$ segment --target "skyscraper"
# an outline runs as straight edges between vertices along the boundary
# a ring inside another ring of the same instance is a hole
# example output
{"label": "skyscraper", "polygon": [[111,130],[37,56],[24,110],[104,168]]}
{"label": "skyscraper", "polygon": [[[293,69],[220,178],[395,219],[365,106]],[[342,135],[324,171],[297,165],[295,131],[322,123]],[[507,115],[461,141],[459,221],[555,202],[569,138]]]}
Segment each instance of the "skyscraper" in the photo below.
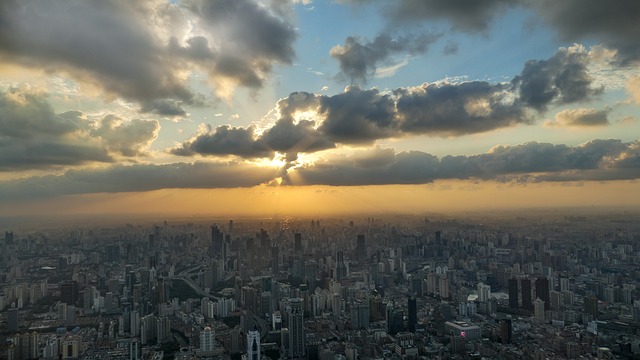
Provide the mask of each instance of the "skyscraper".
{"label": "skyscraper", "polygon": [[523,279],[521,280],[522,296],[522,308],[529,310],[532,310],[533,308],[531,293],[531,280],[529,279]]}
{"label": "skyscraper", "polygon": [[357,237],[356,249],[355,250],[356,254],[356,258],[360,260],[361,259],[366,258],[366,245],[365,238],[364,234],[358,234]]}
{"label": "skyscraper", "polygon": [[408,331],[413,332],[415,332],[417,323],[417,302],[415,296],[410,296],[408,299]]}
{"label": "skyscraper", "polygon": [[224,235],[216,224],[211,227],[211,256],[221,258],[222,254],[223,247]]}
{"label": "skyscraper", "polygon": [[61,297],[61,301],[69,305],[76,305],[79,296],[78,281],[66,281],[68,282],[63,282],[60,286]]}
{"label": "skyscraper", "polygon": [[516,278],[512,278],[508,280],[509,301],[509,305],[511,309],[512,307],[513,309],[518,308],[518,281]]}
{"label": "skyscraper", "polygon": [[535,321],[539,323],[543,323],[545,320],[545,305],[544,301],[537,297],[534,303],[534,315]]}
{"label": "skyscraper", "polygon": [[343,252],[342,251],[338,251],[336,255],[336,270],[335,277],[336,281],[340,281],[347,277],[347,273],[346,265],[344,262]]}
{"label": "skyscraper", "polygon": [[551,309],[549,280],[545,277],[540,277],[535,280],[536,297],[541,299],[544,303],[544,309],[547,310]]}
{"label": "skyscraper", "polygon": [[258,329],[254,327],[255,328],[247,333],[247,360],[260,360],[261,357],[260,352],[260,333]]}
{"label": "skyscraper", "polygon": [[305,352],[304,322],[302,304],[302,299],[298,298],[293,298],[290,302],[288,309],[288,316],[289,342],[289,358],[304,358]]}
{"label": "skyscraper", "polygon": [[7,316],[8,320],[7,321],[7,326],[9,331],[12,332],[17,332],[18,330],[19,325],[18,316],[18,309],[16,308],[10,308],[8,311]]}
{"label": "skyscraper", "polygon": [[294,250],[297,254],[298,253],[302,252],[302,237],[301,233],[295,233],[294,236]]}

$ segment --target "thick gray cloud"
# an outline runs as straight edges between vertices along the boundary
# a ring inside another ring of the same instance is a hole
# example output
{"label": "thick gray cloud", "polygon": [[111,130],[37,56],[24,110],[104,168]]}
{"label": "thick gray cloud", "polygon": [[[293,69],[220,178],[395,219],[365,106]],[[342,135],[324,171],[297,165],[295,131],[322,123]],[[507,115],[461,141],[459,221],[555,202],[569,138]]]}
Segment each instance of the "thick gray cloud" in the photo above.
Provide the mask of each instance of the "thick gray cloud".
{"label": "thick gray cloud", "polygon": [[349,36],[345,41],[345,45],[338,45],[332,48],[330,52],[331,56],[338,60],[343,75],[350,79],[351,83],[366,83],[369,77],[374,75],[379,65],[389,65],[392,55],[406,53],[412,55],[425,53],[429,45],[437,40],[441,36],[434,34],[422,34],[414,36],[410,35],[399,37],[395,39],[385,34],[377,36],[373,41],[365,42],[358,38]]}
{"label": "thick gray cloud", "polygon": [[[164,115],[185,115],[181,106],[192,104],[195,95],[189,88],[184,74],[186,70],[200,69],[206,72],[223,87],[229,83],[259,88],[270,71],[274,62],[291,63],[294,55],[292,45],[296,35],[294,29],[283,17],[252,0],[188,1],[185,6],[164,2],[149,2],[106,0],[102,1],[84,1],[76,0],[57,2],[38,0],[8,0],[0,3],[0,54],[3,62],[10,62],[54,72],[70,74],[77,79],[90,82],[104,89],[107,93],[140,102],[142,111],[155,111]],[[200,34],[192,34],[188,31],[194,24]],[[215,89],[222,94],[229,89]]]}
{"label": "thick gray cloud", "polygon": [[292,185],[336,185],[424,184],[439,179],[477,179],[505,181],[523,179],[530,181],[542,181],[635,179],[640,178],[640,141],[624,143],[619,140],[595,140],[578,146],[557,145],[533,142],[515,146],[498,146],[483,154],[471,156],[446,156],[440,159],[432,155],[417,151],[394,153],[389,149],[376,149],[350,156],[334,156],[291,170],[289,179],[293,179]]}
{"label": "thick gray cloud", "polygon": [[322,96],[318,111],[324,118],[319,130],[335,142],[346,143],[367,143],[377,139],[386,138],[396,135],[395,108],[394,100],[390,95],[380,93],[377,89],[365,90],[351,86],[343,93],[332,96]]}
{"label": "thick gray cloud", "polygon": [[522,123],[526,124],[532,122],[525,113],[525,108],[516,101],[509,85],[503,84],[491,84],[479,81],[457,84],[425,84],[418,88],[396,90],[398,95],[397,106],[397,113],[400,120],[400,130],[406,134],[430,134],[448,136],[457,136],[467,134],[483,132]]}
{"label": "thick gray cloud", "polygon": [[277,169],[262,167],[241,163],[215,163],[197,162],[193,164],[178,163],[162,165],[148,165],[138,164],[129,166],[117,165],[102,169],[71,170],[61,175],[52,175],[0,182],[0,198],[6,201],[59,196],[64,195],[78,194],[146,191],[150,191],[171,188],[200,188],[204,189],[213,188],[228,188],[251,187],[267,182],[277,176]]}
{"label": "thick gray cloud", "polygon": [[97,123],[87,119],[86,115],[77,111],[70,111],[60,114],[56,114],[43,93],[24,88],[0,92],[0,171],[53,168],[68,165],[77,165],[94,162],[114,162],[119,157],[136,157],[146,155],[145,150],[156,137],[160,127],[158,121],[143,121],[139,120],[125,121],[110,114]]}
{"label": "thick gray cloud", "polygon": [[185,142],[178,147],[170,150],[174,155],[185,156],[190,156],[196,154],[222,156],[234,155],[246,158],[270,158],[274,156],[273,151],[269,149],[263,141],[255,139],[254,127],[242,128],[225,125],[217,127],[214,131],[210,130],[204,133],[198,135],[192,139]]}
{"label": "thick gray cloud", "polygon": [[587,70],[587,65],[589,60],[587,52],[583,48],[574,46],[570,48],[560,48],[554,56],[546,60],[531,60],[526,63],[520,75],[515,77],[512,82],[519,90],[520,100],[527,105],[539,110],[546,110],[547,106],[554,101],[560,103],[572,103],[587,100],[601,93],[604,89],[592,87],[592,79]]}
{"label": "thick gray cloud", "polygon": [[606,46],[618,50],[618,59],[622,64],[640,59],[640,26],[637,25],[640,12],[640,2],[633,0],[618,0],[611,2],[596,0],[565,0],[561,1],[549,0],[525,0],[526,4],[534,8],[539,15],[558,32],[562,39],[569,42],[588,40],[594,40],[602,42]]}

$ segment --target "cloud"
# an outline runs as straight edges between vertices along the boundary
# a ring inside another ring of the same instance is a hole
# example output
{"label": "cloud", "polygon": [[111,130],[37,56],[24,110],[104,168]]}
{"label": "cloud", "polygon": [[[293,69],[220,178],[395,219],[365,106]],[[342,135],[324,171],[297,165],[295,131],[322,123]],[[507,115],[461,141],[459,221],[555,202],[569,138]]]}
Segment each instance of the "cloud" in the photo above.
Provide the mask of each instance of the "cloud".
{"label": "cloud", "polygon": [[640,141],[625,143],[613,140],[594,140],[577,146],[557,145],[533,142],[514,146],[496,146],[486,153],[472,156],[446,156],[439,159],[431,154],[415,151],[395,153],[390,149],[376,149],[348,156],[336,155],[326,157],[312,164],[307,164],[290,171],[289,176],[292,185],[324,185],[343,186],[397,184],[424,184],[440,179],[473,179],[507,181],[526,179],[528,181],[562,181],[574,179],[598,181],[602,179],[640,179],[640,157],[638,153]]}
{"label": "cloud", "polygon": [[0,92],[0,171],[54,168],[69,165],[79,165],[87,163],[100,162],[106,163],[113,162],[122,157],[132,158],[146,155],[146,149],[157,136],[160,126],[158,122],[137,120],[126,121],[113,115],[108,115],[98,123],[88,119],[86,114],[78,111],[68,111],[57,115],[47,100],[45,93],[38,90],[24,87],[11,89],[6,92]]}
{"label": "cloud", "polygon": [[440,35],[426,33],[418,35],[408,35],[394,39],[386,34],[379,35],[372,41],[368,42],[364,42],[359,38],[351,36],[346,38],[344,45],[338,45],[333,47],[330,51],[330,55],[334,58],[338,60],[342,75],[346,77],[353,83],[366,83],[369,77],[375,74],[379,64],[390,65],[391,57],[396,54],[405,53],[412,55],[425,53],[430,45],[438,39]]}
{"label": "cloud", "polygon": [[427,84],[414,88],[408,88],[396,90],[398,95],[397,108],[401,131],[405,134],[428,134],[444,136],[458,136],[466,134],[477,133],[520,124],[529,124],[532,120],[526,115],[525,108],[517,100],[509,84],[491,84],[480,81],[472,81],[457,84],[443,83]]}
{"label": "cloud", "polygon": [[62,195],[123,192],[149,191],[172,188],[235,188],[256,186],[268,181],[277,175],[277,169],[233,162],[226,163],[197,162],[193,164],[179,163],[162,165],[138,164],[128,166],[116,165],[101,169],[70,170],[61,175],[52,175],[0,182],[0,197],[6,201],[53,197]]}
{"label": "cloud", "polygon": [[557,126],[564,127],[568,126],[579,127],[589,127],[604,126],[609,124],[608,115],[608,111],[602,110],[579,108],[580,109],[563,110],[556,114],[555,121],[549,121],[545,122],[545,125],[550,126]]}
{"label": "cloud", "polygon": [[637,25],[637,16],[640,12],[640,3],[635,0],[617,0],[614,7],[605,1],[595,0],[569,0],[565,1],[547,0],[496,0],[480,1],[468,0],[460,1],[438,0],[398,0],[390,2],[375,0],[340,0],[341,3],[362,4],[377,4],[382,13],[394,27],[421,22],[444,20],[448,22],[453,30],[475,33],[486,33],[495,17],[508,9],[520,7],[533,11],[537,17],[551,27],[559,35],[560,39],[569,43],[585,41],[586,40],[597,41],[617,51],[617,63],[623,65],[640,59],[640,44],[637,40],[640,36],[640,29]]}
{"label": "cloud", "polygon": [[[293,45],[296,35],[294,28],[277,11],[251,0],[219,0],[213,1],[191,0],[175,4],[167,2],[131,2],[114,0],[53,2],[33,0],[6,0],[0,6],[0,54],[4,63],[14,63],[59,74],[69,74],[77,80],[90,83],[104,90],[108,97],[119,97],[140,102],[142,111],[155,111],[164,115],[184,115],[181,105],[190,105],[197,99],[187,83],[188,73],[195,70],[207,72],[212,83],[218,84],[215,90],[220,93],[228,93],[236,85],[257,89],[262,86],[274,63],[291,63],[294,56]],[[288,3],[277,6],[294,6]]]}
{"label": "cloud", "polygon": [[584,101],[602,93],[603,89],[592,87],[592,78],[587,71],[587,67],[589,59],[588,54],[584,47],[577,45],[567,48],[561,48],[550,58],[546,60],[531,60],[526,62],[520,75],[515,77],[512,82],[519,90],[520,100],[529,106],[541,111],[546,110],[547,106],[553,102],[557,102],[563,104]]}
{"label": "cloud", "polygon": [[255,140],[254,127],[243,128],[224,125],[218,127],[213,130],[209,128],[206,131],[183,143],[179,146],[169,150],[171,154],[182,156],[191,156],[197,154],[203,155],[226,156],[233,155],[249,159],[254,158],[272,158],[274,154],[266,145],[263,141]]}
{"label": "cloud", "polygon": [[322,96],[318,112],[324,119],[319,130],[335,142],[344,143],[368,143],[378,139],[391,137],[397,134],[395,115],[395,106],[393,98],[387,94],[381,94],[377,89],[365,90],[352,86],[347,88],[345,92],[332,96]]}
{"label": "cloud", "polygon": [[157,138],[160,128],[158,121],[133,120],[126,122],[121,118],[114,115],[107,115],[100,121],[98,126],[89,133],[94,137],[104,139],[107,149],[111,152],[115,152],[127,157],[144,156],[149,145]]}
{"label": "cloud", "polygon": [[382,13],[387,16],[396,25],[401,25],[426,20],[430,21],[444,19],[450,22],[452,29],[468,32],[483,32],[487,30],[494,16],[517,3],[519,0],[490,0],[480,1],[468,0],[460,1],[438,0],[399,0],[391,2],[378,1],[374,0],[339,0],[343,3],[363,4],[379,2],[382,6]]}
{"label": "cloud", "polygon": [[572,42],[590,39],[599,41],[607,46],[618,50],[618,62],[625,63],[640,59],[640,44],[637,40],[640,36],[640,27],[638,27],[638,14],[640,14],[640,2],[633,0],[621,0],[615,2],[615,6],[598,0],[569,0],[565,1],[544,0],[540,1],[526,1],[527,5],[533,7],[543,20],[554,28],[563,40]]}

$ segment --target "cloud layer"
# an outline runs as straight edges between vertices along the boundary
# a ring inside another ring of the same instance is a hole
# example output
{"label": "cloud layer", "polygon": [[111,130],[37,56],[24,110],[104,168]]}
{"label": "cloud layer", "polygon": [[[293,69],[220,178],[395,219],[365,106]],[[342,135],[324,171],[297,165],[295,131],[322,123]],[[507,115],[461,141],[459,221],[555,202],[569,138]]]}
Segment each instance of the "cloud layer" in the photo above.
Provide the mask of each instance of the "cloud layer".
{"label": "cloud layer", "polygon": [[439,159],[432,155],[417,151],[395,153],[392,149],[384,149],[376,148],[349,156],[329,156],[313,164],[302,166],[288,173],[292,185],[327,185],[340,186],[396,184],[422,184],[443,179],[472,179],[535,182],[544,181],[640,179],[640,141],[625,143],[614,139],[610,140],[594,140],[575,147],[534,142],[513,146],[496,146],[486,153],[472,156],[446,156]]}
{"label": "cloud layer", "polygon": [[340,145],[354,145],[369,144],[381,139],[396,138],[418,135],[440,136],[445,137],[479,133],[522,124],[532,124],[535,112],[544,112],[550,106],[589,101],[601,93],[601,89],[595,87],[587,69],[589,59],[585,48],[578,46],[560,49],[548,60],[533,60],[526,63],[522,72],[507,83],[490,83],[482,81],[472,81],[459,83],[437,82],[414,87],[399,88],[388,92],[351,86],[341,93],[332,96],[302,92],[293,93],[278,102],[274,110],[280,118],[262,133],[257,134],[254,127],[236,128],[224,126],[204,131],[170,151],[174,154],[183,156],[204,155],[228,156],[234,155],[246,158],[272,158],[275,152],[285,153],[295,159],[298,153],[309,153],[328,149]]}
{"label": "cloud layer", "polygon": [[71,111],[60,114],[55,113],[46,98],[46,94],[35,89],[17,88],[0,94],[0,171],[5,171],[49,168],[67,165],[77,165],[96,162],[109,163],[125,158],[145,156],[147,148],[157,136],[161,125],[156,121],[132,120],[128,122],[111,114],[97,120],[89,120],[83,112]]}
{"label": "cloud layer", "polygon": [[316,185],[349,186],[399,184],[425,184],[437,180],[462,179],[492,180],[510,182],[577,181],[627,180],[640,178],[640,141],[625,143],[618,139],[595,140],[576,146],[558,145],[534,142],[513,146],[497,146],[482,154],[470,156],[447,156],[440,158],[424,152],[414,151],[396,153],[393,149],[374,148],[349,155],[328,155],[318,161],[283,171],[275,167],[262,167],[242,162],[197,162],[193,164],[178,163],[163,165],[149,165],[137,164],[129,166],[116,165],[101,169],[69,170],[64,175],[37,177],[0,182],[0,197],[7,201],[75,194],[110,192],[150,191],[168,188],[226,188],[249,187],[271,183],[280,177],[287,185]]}

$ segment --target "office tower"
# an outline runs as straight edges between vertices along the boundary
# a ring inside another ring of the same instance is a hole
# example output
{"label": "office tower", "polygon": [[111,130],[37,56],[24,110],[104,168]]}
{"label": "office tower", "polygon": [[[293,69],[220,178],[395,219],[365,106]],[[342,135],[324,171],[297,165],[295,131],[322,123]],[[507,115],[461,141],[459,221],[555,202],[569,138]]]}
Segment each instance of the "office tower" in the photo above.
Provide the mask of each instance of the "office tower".
{"label": "office tower", "polygon": [[441,298],[444,299],[448,299],[449,297],[449,286],[448,277],[444,274],[440,275],[439,282],[439,293]]}
{"label": "office tower", "polygon": [[61,297],[61,301],[69,305],[76,305],[79,297],[78,281],[68,281],[67,282],[63,282],[60,286]]}
{"label": "office tower", "polygon": [[294,236],[294,251],[297,253],[301,253],[302,251],[302,242],[301,233],[295,233]]}
{"label": "office tower", "polygon": [[156,247],[156,242],[155,235],[153,234],[149,234],[148,237],[148,246],[147,246],[149,251],[155,251]]}
{"label": "office tower", "polygon": [[427,274],[427,293],[428,293],[432,295],[436,293],[437,289],[437,283],[436,281],[437,277],[436,273],[432,271]]}
{"label": "office tower", "polygon": [[7,316],[8,318],[7,323],[8,331],[11,332],[17,332],[18,330],[19,325],[18,314],[18,309],[16,308],[10,308],[8,311]]}
{"label": "office tower", "polygon": [[550,293],[549,280],[545,277],[540,277],[535,280],[536,293],[536,297],[544,301],[545,310],[549,310],[551,307],[550,297]]}
{"label": "office tower", "polygon": [[441,237],[441,231],[435,231],[435,241],[437,245],[440,245],[442,240]]}
{"label": "office tower", "polygon": [[565,276],[561,276],[559,279],[559,285],[558,290],[561,292],[569,290],[569,278]]}
{"label": "office tower", "polygon": [[350,309],[351,317],[351,323],[352,329],[357,330],[364,328],[366,328],[369,324],[370,308],[368,303],[358,303],[351,305]]}
{"label": "office tower", "polygon": [[166,316],[157,316],[156,319],[156,335],[157,339],[156,344],[160,344],[170,339],[171,335],[170,330],[170,319]]}
{"label": "office tower", "polygon": [[487,285],[481,282],[477,284],[478,300],[478,301],[482,303],[488,302],[488,301],[490,297],[491,289],[490,285]]}
{"label": "office tower", "polygon": [[130,312],[130,336],[132,337],[136,337],[140,336],[140,318],[139,314],[137,310],[134,310]]}
{"label": "office tower", "polygon": [[260,360],[261,357],[260,352],[260,333],[257,328],[253,327],[255,328],[247,333],[247,360]]}
{"label": "office tower", "polygon": [[512,343],[512,338],[513,328],[511,319],[504,319],[500,321],[500,326],[501,340],[503,344],[508,344]]}
{"label": "office tower", "polygon": [[510,308],[514,309],[519,307],[518,306],[518,280],[515,278],[508,279],[509,304]]}
{"label": "office tower", "polygon": [[130,341],[129,352],[129,359],[132,360],[137,360],[141,359],[142,354],[140,341],[137,339],[133,339]]}
{"label": "office tower", "polygon": [[214,330],[211,329],[213,328],[206,326],[204,330],[200,332],[200,351],[205,353],[212,352],[214,349],[215,338],[215,334]]}
{"label": "office tower", "polygon": [[223,256],[222,251],[223,249],[224,235],[215,223],[211,228],[211,250],[210,252],[212,257],[220,258]]}
{"label": "office tower", "polygon": [[5,231],[4,241],[5,245],[13,245],[14,241],[14,233],[12,232],[7,231],[6,233]]}
{"label": "office tower", "polygon": [[543,323],[545,320],[545,305],[544,301],[537,297],[534,303],[534,315],[535,321],[539,323]]}
{"label": "office tower", "polygon": [[305,346],[304,323],[302,304],[302,299],[298,298],[293,298],[290,302],[288,310],[288,317],[287,315],[289,334],[289,358],[303,358],[305,354]]}
{"label": "office tower", "polygon": [[270,257],[271,269],[271,273],[275,275],[279,272],[279,250],[278,246],[272,246],[271,249]]}
{"label": "office tower", "polygon": [[533,308],[531,293],[531,280],[529,279],[523,279],[521,280],[522,296],[522,308],[529,310],[532,310]]}
{"label": "office tower", "polygon": [[230,233],[233,232],[234,224],[233,220],[229,220],[228,230]]}
{"label": "office tower", "polygon": [[356,259],[360,260],[366,258],[366,245],[365,238],[364,234],[360,234],[358,235],[357,236],[357,240],[355,252],[356,252]]}
{"label": "office tower", "polygon": [[408,299],[408,331],[413,332],[415,332],[417,323],[417,302],[415,297],[411,295]]}
{"label": "office tower", "polygon": [[340,281],[346,278],[347,274],[346,264],[344,262],[343,253],[342,251],[338,251],[336,255],[336,264],[335,279],[336,281]]}
{"label": "office tower", "polygon": [[594,296],[585,296],[583,300],[583,313],[588,314],[592,315],[596,320],[598,317],[599,312],[598,305],[598,299]]}

